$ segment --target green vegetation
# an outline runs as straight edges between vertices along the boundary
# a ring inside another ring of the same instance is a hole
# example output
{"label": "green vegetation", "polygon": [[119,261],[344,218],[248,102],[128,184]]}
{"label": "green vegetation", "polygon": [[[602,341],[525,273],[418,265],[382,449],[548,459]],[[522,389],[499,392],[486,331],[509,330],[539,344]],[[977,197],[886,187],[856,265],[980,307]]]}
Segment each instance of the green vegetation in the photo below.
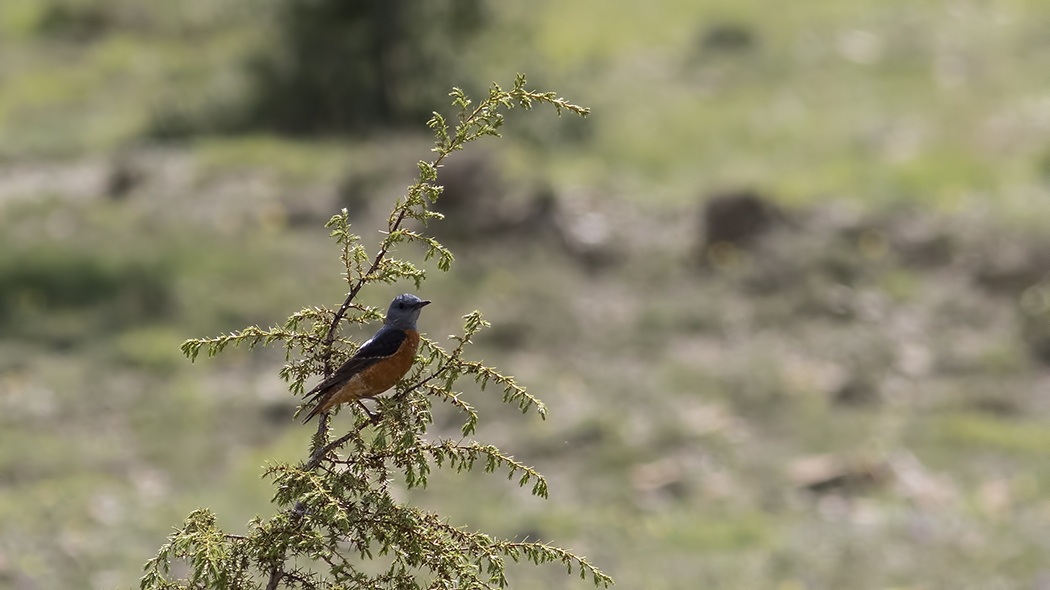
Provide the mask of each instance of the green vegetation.
{"label": "green vegetation", "polygon": [[[430,273],[420,294],[433,301],[420,327],[435,344],[451,350],[465,314],[482,308],[493,327],[478,333],[471,356],[508,372],[551,407],[546,421],[504,405],[498,391],[465,389],[479,416],[477,440],[490,442],[546,475],[551,497],[544,501],[498,476],[435,470],[425,491],[391,482],[395,499],[446,516],[449,524],[516,541],[556,541],[598,564],[624,588],[1032,588],[1045,579],[1050,483],[1045,465],[1047,322],[1043,303],[1050,248],[1040,230],[1048,222],[1047,7],[1029,2],[814,1],[775,7],[760,2],[572,2],[484,3],[482,26],[458,49],[457,64],[475,80],[502,80],[517,71],[594,109],[586,120],[512,117],[499,143],[485,139],[439,172],[448,190],[484,177],[486,190],[464,191],[458,214],[428,226],[458,257],[450,273],[438,272],[438,257],[418,265]],[[243,104],[253,82],[243,65],[270,49],[278,32],[277,1],[3,0],[0,17],[0,588],[135,587],[145,564],[187,514],[207,509],[225,533],[248,536],[254,518],[272,515],[271,482],[258,479],[264,464],[298,464],[314,433],[291,420],[298,402],[279,378],[284,351],[233,349],[190,365],[177,346],[188,337],[231,332],[344,299],[347,285],[323,224],[344,207],[362,246],[375,253],[394,198],[404,193],[431,144],[414,133],[293,139],[261,133],[148,139],[159,125]],[[701,250],[700,198],[749,186],[781,209],[783,217],[757,243]],[[514,588],[577,588],[590,586],[556,568],[507,563]],[[462,414],[437,404],[430,433],[437,438],[461,437]],[[377,285],[361,304],[379,307],[414,284]],[[375,330],[371,325],[339,334],[357,344]]]}

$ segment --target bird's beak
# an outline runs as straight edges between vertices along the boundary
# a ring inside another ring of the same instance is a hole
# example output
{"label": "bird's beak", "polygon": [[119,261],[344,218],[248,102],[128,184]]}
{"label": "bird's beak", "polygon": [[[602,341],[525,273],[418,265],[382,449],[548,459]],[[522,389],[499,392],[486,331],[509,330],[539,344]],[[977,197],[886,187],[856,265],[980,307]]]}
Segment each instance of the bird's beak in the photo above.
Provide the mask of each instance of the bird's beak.
{"label": "bird's beak", "polygon": [[431,303],[431,301],[429,300],[423,300],[419,302],[418,307],[421,308]]}

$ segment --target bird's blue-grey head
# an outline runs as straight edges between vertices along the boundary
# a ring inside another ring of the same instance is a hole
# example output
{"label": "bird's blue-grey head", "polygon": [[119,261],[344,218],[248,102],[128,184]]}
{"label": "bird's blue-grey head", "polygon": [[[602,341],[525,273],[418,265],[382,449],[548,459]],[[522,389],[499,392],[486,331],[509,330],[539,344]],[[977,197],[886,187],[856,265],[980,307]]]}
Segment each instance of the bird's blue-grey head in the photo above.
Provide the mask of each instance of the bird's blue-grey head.
{"label": "bird's blue-grey head", "polygon": [[423,300],[413,294],[405,293],[394,298],[389,307],[386,319],[386,325],[393,328],[408,329],[416,329],[416,322],[423,307],[431,302],[428,300]]}

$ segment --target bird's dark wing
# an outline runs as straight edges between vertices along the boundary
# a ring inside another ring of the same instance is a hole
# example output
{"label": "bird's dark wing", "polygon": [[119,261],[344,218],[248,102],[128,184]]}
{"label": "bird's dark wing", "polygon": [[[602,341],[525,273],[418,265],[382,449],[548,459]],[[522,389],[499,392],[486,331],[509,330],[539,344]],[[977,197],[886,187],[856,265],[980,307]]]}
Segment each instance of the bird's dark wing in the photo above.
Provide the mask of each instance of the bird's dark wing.
{"label": "bird's dark wing", "polygon": [[326,379],[307,394],[306,398],[318,397],[332,389],[340,387],[345,384],[355,375],[378,362],[397,353],[407,336],[404,330],[396,329],[388,329],[384,327],[360,348],[354,356],[349,359],[327,379]]}

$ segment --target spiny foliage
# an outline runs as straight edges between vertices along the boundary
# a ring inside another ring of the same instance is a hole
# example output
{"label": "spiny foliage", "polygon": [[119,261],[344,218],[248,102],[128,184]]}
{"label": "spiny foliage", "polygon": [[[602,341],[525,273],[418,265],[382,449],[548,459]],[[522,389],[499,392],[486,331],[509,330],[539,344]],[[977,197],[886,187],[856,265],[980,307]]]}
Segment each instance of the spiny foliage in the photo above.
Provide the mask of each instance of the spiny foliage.
{"label": "spiny foliage", "polygon": [[[376,400],[377,411],[369,413],[353,404],[347,405],[355,414],[354,427],[334,441],[326,415],[322,415],[307,459],[300,464],[272,463],[263,472],[275,484],[273,501],[279,509],[270,519],[253,519],[245,536],[222,533],[215,525],[215,516],[207,510],[195,510],[146,565],[141,589],[196,588],[343,588],[347,589],[502,588],[509,585],[504,573],[505,560],[560,563],[598,586],[608,586],[612,580],[581,557],[560,548],[538,542],[509,542],[453,526],[436,514],[396,502],[389,487],[396,476],[409,488],[425,487],[433,467],[465,471],[481,465],[487,473],[502,469],[537,496],[547,497],[547,484],[542,475],[493,446],[473,441],[433,440],[426,437],[434,402],[448,403],[464,414],[463,437],[474,434],[479,417],[455,384],[468,377],[484,389],[492,384],[502,388],[504,401],[546,416],[544,404],[498,370],[464,358],[464,350],[478,331],[488,326],[478,310],[466,315],[462,334],[451,337],[457,347],[448,351],[425,337],[414,369],[399,383],[393,395]],[[436,178],[441,161],[467,143],[488,135],[497,136],[506,109],[544,103],[585,116],[588,111],[550,94],[528,91],[520,74],[509,92],[494,84],[487,99],[475,106],[459,88],[451,93],[460,115],[453,130],[437,112],[428,124],[437,137],[434,161],[419,163],[419,178],[395,204],[376,252],[369,253],[351,228],[345,209],[327,223],[339,247],[350,291],[339,308],[308,307],[292,315],[284,324],[266,329],[256,326],[213,338],[191,339],[182,344],[182,351],[193,361],[202,350],[213,357],[229,346],[285,345],[287,363],[280,373],[293,393],[302,396],[306,380],[318,374],[327,376],[357,348],[353,343],[337,337],[340,326],[382,319],[381,310],[358,303],[358,296],[367,285],[409,280],[418,288],[425,278],[424,270],[392,255],[400,244],[417,243],[425,247],[424,260],[436,258],[438,268],[447,272],[454,259],[452,253],[432,237],[404,226],[407,219],[417,220],[422,227],[442,215],[427,208],[442,194]],[[171,563],[184,561],[189,573],[173,579]]]}

